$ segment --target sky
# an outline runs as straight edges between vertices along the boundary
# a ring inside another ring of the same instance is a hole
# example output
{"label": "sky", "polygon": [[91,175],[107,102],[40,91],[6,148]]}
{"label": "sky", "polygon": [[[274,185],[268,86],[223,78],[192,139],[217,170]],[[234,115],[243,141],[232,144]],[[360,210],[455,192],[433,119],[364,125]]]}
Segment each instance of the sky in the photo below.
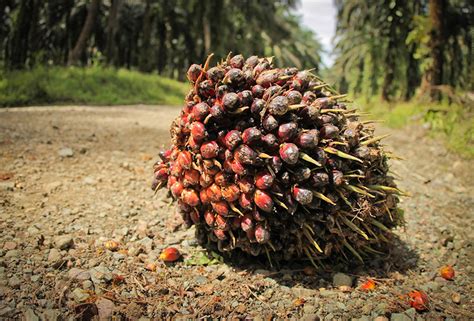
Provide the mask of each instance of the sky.
{"label": "sky", "polygon": [[332,39],[335,33],[336,23],[336,8],[334,5],[333,0],[301,0],[299,6],[296,11],[298,14],[302,16],[302,24],[316,33],[326,52],[322,54],[323,63],[328,67],[332,65],[334,57],[330,55],[332,48]]}

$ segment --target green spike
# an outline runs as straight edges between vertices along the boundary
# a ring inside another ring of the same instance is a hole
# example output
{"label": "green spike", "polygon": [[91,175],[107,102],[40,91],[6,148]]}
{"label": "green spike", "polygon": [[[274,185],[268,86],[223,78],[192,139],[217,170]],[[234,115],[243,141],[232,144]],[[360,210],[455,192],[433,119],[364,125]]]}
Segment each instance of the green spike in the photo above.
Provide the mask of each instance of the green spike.
{"label": "green spike", "polygon": [[346,217],[342,215],[340,216],[344,223],[350,228],[357,233],[361,235],[367,240],[369,240],[369,238],[365,232],[363,231],[356,225],[351,221],[346,218]]}
{"label": "green spike", "polygon": [[390,136],[390,134],[385,134],[387,135],[383,135],[375,137],[374,137],[365,141],[361,142],[360,145],[369,145],[373,143],[381,140],[385,138]]}
{"label": "green spike", "polygon": [[331,205],[336,205],[336,203],[335,203],[330,199],[321,193],[316,191],[312,191],[313,195],[323,200],[328,203],[333,204]]}
{"label": "green spike", "polygon": [[375,190],[379,190],[387,192],[395,193],[401,195],[406,195],[406,193],[397,188],[381,185],[369,185],[368,188]]}
{"label": "green spike", "polygon": [[303,232],[304,234],[307,238],[314,246],[320,253],[324,253],[323,252],[319,245],[314,239],[306,228],[303,228]]}
{"label": "green spike", "polygon": [[392,233],[391,232],[389,228],[388,228],[380,222],[374,219],[370,219],[369,222],[373,225],[386,232]]}
{"label": "green spike", "polygon": [[339,157],[348,159],[352,160],[362,163],[364,162],[358,158],[343,152],[334,148],[330,147],[327,147],[323,149],[325,152],[336,155]]}
{"label": "green spike", "polygon": [[269,253],[268,249],[266,246],[264,247],[267,258],[269,262],[271,268],[273,268],[273,266],[270,254]]}
{"label": "green spike", "polygon": [[306,255],[309,259],[314,267],[317,269],[319,269],[319,268],[314,261],[310,253],[306,247],[303,247],[303,251],[304,251]]}
{"label": "green spike", "polygon": [[347,184],[343,187],[353,192],[354,192],[373,198],[375,198],[375,196],[367,192],[362,189],[352,185]]}
{"label": "green spike", "polygon": [[360,261],[362,262],[360,263],[364,263],[364,262],[362,258],[358,252],[344,239],[343,238],[343,243],[346,248]]}
{"label": "green spike", "polygon": [[369,252],[373,253],[374,254],[385,255],[385,253],[378,251],[374,249],[367,245],[364,245],[363,248]]}
{"label": "green spike", "polygon": [[302,159],[313,164],[317,166],[322,167],[322,164],[318,162],[308,155],[306,153],[300,152],[299,154],[301,159]]}
{"label": "green spike", "polygon": [[244,214],[236,207],[231,203],[229,203],[229,205],[232,210],[233,211],[237,213],[241,216],[244,216]]}
{"label": "green spike", "polygon": [[287,204],[285,204],[276,198],[275,198],[273,199],[275,203],[276,203],[280,206],[284,208],[286,210],[290,209],[285,205]]}
{"label": "green spike", "polygon": [[308,106],[304,104],[296,104],[288,106],[288,109],[290,110],[294,110]]}

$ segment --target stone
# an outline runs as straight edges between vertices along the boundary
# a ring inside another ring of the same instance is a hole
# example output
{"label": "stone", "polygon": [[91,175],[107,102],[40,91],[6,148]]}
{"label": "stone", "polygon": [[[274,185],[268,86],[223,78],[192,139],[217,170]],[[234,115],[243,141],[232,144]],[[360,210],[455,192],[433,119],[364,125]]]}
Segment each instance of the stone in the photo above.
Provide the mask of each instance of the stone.
{"label": "stone", "polygon": [[59,150],[58,153],[60,157],[73,157],[74,153],[74,151],[70,148],[63,148]]}
{"label": "stone", "polygon": [[76,288],[72,291],[71,295],[75,302],[76,301],[78,303],[86,301],[90,296],[87,292],[80,288]]}
{"label": "stone", "polygon": [[88,280],[90,279],[90,272],[82,269],[76,268],[72,268],[68,273],[69,278],[81,281]]}
{"label": "stone", "polygon": [[88,176],[83,179],[83,183],[87,185],[92,185],[92,186],[97,184],[96,180],[92,177]]}
{"label": "stone", "polygon": [[59,321],[60,319],[60,312],[57,310],[51,309],[47,309],[43,311],[42,316],[42,320],[45,321]]}
{"label": "stone", "polygon": [[112,280],[113,276],[111,272],[107,267],[103,266],[98,266],[93,268],[89,271],[91,276],[91,280],[95,283],[100,283],[109,282]]}
{"label": "stone", "polygon": [[82,286],[84,289],[88,289],[88,290],[93,288],[93,284],[92,281],[88,280],[86,280],[82,282]]}
{"label": "stone", "polygon": [[16,275],[14,275],[8,280],[8,284],[11,288],[18,289],[20,286],[22,282]]}
{"label": "stone", "polygon": [[334,287],[347,286],[351,287],[352,285],[352,279],[349,275],[342,273],[336,273],[333,277],[333,285]]}
{"label": "stone", "polygon": [[102,320],[108,320],[112,315],[115,307],[114,303],[110,300],[103,298],[101,298],[95,302],[96,306],[98,310],[99,319]]}
{"label": "stone", "polygon": [[31,308],[28,308],[23,314],[23,320],[26,321],[39,321],[39,318]]}
{"label": "stone", "polygon": [[320,321],[320,317],[317,314],[311,313],[307,314],[304,314],[301,319],[303,321]]}
{"label": "stone", "polygon": [[454,292],[453,294],[452,292],[451,298],[452,302],[456,304],[460,304],[461,302],[461,295],[458,293]]}
{"label": "stone", "polygon": [[389,319],[387,317],[383,316],[378,316],[372,321],[389,321]]}
{"label": "stone", "polygon": [[5,258],[14,258],[19,256],[19,251],[17,250],[9,250],[11,251],[7,251],[5,255]]}
{"label": "stone", "polygon": [[68,235],[62,235],[54,238],[54,243],[56,247],[62,250],[66,250],[72,247],[74,243],[72,236]]}
{"label": "stone", "polygon": [[47,260],[48,260],[48,262],[53,264],[61,261],[62,257],[60,251],[54,248],[52,249],[50,249]]}
{"label": "stone", "polygon": [[0,190],[7,191],[14,191],[15,185],[15,183],[10,181],[5,181],[7,182],[0,182]]}
{"label": "stone", "polygon": [[198,276],[194,278],[194,282],[201,285],[208,283],[208,279],[204,276]]}
{"label": "stone", "polygon": [[12,250],[16,249],[17,245],[17,243],[12,241],[8,241],[4,243],[3,249],[9,251],[7,250]]}
{"label": "stone", "polygon": [[414,310],[416,315],[416,310],[413,308],[412,308],[400,313],[393,313],[390,318],[390,321],[413,321],[415,317],[411,310]]}

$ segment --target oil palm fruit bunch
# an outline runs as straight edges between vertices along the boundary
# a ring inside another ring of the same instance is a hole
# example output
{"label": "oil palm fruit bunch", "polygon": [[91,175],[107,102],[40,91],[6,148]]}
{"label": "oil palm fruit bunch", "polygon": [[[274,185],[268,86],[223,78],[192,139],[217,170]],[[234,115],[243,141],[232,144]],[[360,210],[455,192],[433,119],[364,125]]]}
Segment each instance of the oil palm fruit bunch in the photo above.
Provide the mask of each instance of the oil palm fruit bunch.
{"label": "oil palm fruit bunch", "polygon": [[397,208],[399,191],[389,173],[388,160],[390,154],[384,152],[380,143],[381,137],[375,137],[371,121],[359,121],[360,113],[348,107],[345,98],[308,70],[300,71],[296,68],[273,68],[272,59],[253,56],[246,59],[241,55],[229,56],[214,67],[209,66],[211,55],[203,65],[192,64],[186,74],[193,87],[186,97],[184,107],[171,126],[172,147],[160,153],[160,160],[154,164],[153,190],[166,187],[177,203],[177,209],[188,225],[196,224],[198,240],[217,247],[220,252],[242,251],[255,256],[262,255],[273,261],[308,258],[313,264],[328,257],[363,260],[364,255],[377,252],[381,243],[390,241],[390,229],[402,223],[402,214]]}

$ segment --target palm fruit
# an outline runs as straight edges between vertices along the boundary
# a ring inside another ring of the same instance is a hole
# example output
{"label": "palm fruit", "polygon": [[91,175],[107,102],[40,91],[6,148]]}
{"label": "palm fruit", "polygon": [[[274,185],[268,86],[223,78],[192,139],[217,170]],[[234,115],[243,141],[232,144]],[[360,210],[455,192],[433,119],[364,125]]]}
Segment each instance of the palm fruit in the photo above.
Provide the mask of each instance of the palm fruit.
{"label": "palm fruit", "polygon": [[161,159],[155,163],[152,189],[169,188],[170,196],[177,201],[178,211],[188,225],[196,225],[198,240],[223,252],[236,253],[242,251],[251,255],[262,255],[272,260],[308,259],[314,264],[322,259],[333,258],[351,261],[380,251],[383,243],[391,242],[390,230],[403,222],[402,213],[397,207],[399,192],[389,171],[388,157],[369,122],[359,121],[357,111],[346,107],[343,97],[309,71],[300,71],[295,68],[274,68],[271,59],[253,56],[245,60],[242,55],[230,57],[209,69],[210,58],[202,65],[193,64],[186,74],[193,87],[186,97],[185,105],[171,127],[172,146],[160,154]]}

